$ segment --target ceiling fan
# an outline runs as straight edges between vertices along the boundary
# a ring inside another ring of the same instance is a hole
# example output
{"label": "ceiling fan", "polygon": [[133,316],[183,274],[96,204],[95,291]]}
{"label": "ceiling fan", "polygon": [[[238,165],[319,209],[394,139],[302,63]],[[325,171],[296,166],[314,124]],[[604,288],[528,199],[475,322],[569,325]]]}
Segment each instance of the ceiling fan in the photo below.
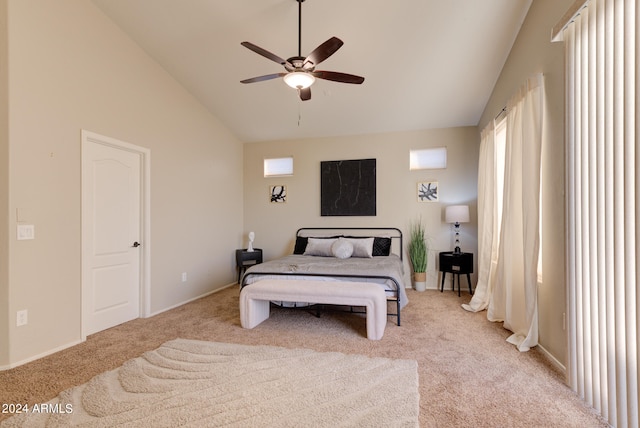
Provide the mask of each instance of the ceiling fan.
{"label": "ceiling fan", "polygon": [[241,83],[251,83],[264,81],[282,77],[287,85],[298,90],[300,100],[305,101],[311,99],[311,91],[310,86],[314,83],[316,78],[344,83],[357,84],[363,83],[364,77],[338,72],[316,70],[315,67],[335,53],[344,44],[338,37],[332,37],[320,45],[306,57],[301,57],[301,35],[302,3],[306,0],[296,0],[299,4],[298,47],[298,56],[291,57],[286,60],[258,46],[246,41],[241,43],[241,45],[264,57],[280,64],[285,68],[286,72],[270,74],[242,80]]}

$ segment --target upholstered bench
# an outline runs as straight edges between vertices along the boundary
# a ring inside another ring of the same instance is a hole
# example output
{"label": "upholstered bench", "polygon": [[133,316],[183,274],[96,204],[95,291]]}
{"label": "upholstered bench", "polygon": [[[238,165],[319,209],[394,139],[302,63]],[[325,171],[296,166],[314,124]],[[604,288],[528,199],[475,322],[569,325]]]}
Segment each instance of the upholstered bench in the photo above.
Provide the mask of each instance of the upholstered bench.
{"label": "upholstered bench", "polygon": [[366,308],[366,315],[367,337],[372,340],[380,340],[383,336],[387,321],[387,301],[384,289],[380,286],[372,283],[339,281],[297,280],[264,279],[256,282],[242,288],[240,295],[240,315],[242,328],[252,329],[269,318],[270,306],[270,301],[303,302],[321,304],[330,304],[350,306],[362,306]]}

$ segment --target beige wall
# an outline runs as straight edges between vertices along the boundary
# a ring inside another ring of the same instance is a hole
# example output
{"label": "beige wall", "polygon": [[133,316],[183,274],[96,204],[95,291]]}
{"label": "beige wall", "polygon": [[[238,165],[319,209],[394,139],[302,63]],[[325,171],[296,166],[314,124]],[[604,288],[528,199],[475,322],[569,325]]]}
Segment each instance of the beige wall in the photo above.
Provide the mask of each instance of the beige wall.
{"label": "beige wall", "polygon": [[545,78],[547,109],[547,140],[542,153],[542,224],[543,283],[538,292],[539,314],[539,340],[541,345],[562,364],[566,366],[567,358],[567,344],[566,333],[563,328],[563,319],[566,308],[565,264],[564,161],[564,72],[563,45],[550,42],[551,29],[575,0],[534,0],[532,5],[479,124],[480,130],[492,120],[519,86],[531,75],[539,72],[544,73]]}
{"label": "beige wall", "polygon": [[8,140],[8,88],[7,65],[7,51],[8,35],[6,22],[7,18],[7,5],[6,0],[0,0],[0,314],[4,315],[0,317],[0,367],[9,359],[9,351],[7,346],[3,346],[8,336],[9,323],[8,304],[9,289],[8,284],[9,243],[8,206],[8,180],[9,174],[8,151],[9,147]]}
{"label": "beige wall", "polygon": [[[244,236],[253,230],[256,234],[255,247],[262,248],[267,260],[292,253],[295,233],[298,228],[308,226],[316,227],[355,226],[398,227],[406,234],[410,222],[422,216],[431,244],[428,287],[436,288],[437,275],[434,259],[438,251],[449,251],[452,247],[451,225],[444,223],[444,206],[463,203],[470,205],[472,223],[463,225],[462,242],[463,250],[477,253],[476,203],[477,199],[477,167],[479,136],[476,127],[467,127],[409,132],[260,143],[245,143],[244,148]],[[373,217],[321,217],[320,212],[320,161],[360,159],[377,158],[377,215]],[[409,171],[409,149],[448,147],[448,167],[442,170]],[[294,177],[263,178],[263,158],[294,156]],[[439,182],[440,201],[435,203],[417,203],[416,188],[418,181],[435,180]],[[286,204],[272,204],[269,200],[269,185],[286,184],[288,196]]]}
{"label": "beige wall", "polygon": [[[151,312],[158,312],[233,282],[235,278],[233,250],[241,244],[242,216],[242,144],[194,98],[124,34],[90,2],[82,0],[8,0],[8,53],[2,48],[7,35],[0,36],[0,64],[8,57],[9,77],[1,74],[0,92],[8,85],[8,97],[9,192],[7,203],[5,168],[0,176],[2,237],[9,233],[9,258],[0,247],[0,275],[6,275],[5,262],[9,260],[8,291],[0,286],[1,313],[8,313],[9,325],[0,320],[0,349],[9,351],[0,355],[0,366],[13,365],[76,342],[81,339],[81,262],[80,131],[84,129],[151,149]],[[22,221],[35,225],[35,241],[15,241],[16,210],[21,211]],[[29,310],[29,325],[15,328],[16,310]],[[6,164],[6,136],[0,133],[0,163]],[[188,282],[181,283],[181,272],[188,272]],[[0,121],[6,121],[7,114],[1,114]]]}
{"label": "beige wall", "polygon": [[[504,105],[516,88],[533,72],[545,72],[548,98],[550,143],[544,147],[543,258],[545,282],[540,290],[540,343],[561,362],[566,362],[566,340],[561,321],[565,310],[564,263],[564,181],[562,46],[549,44],[550,29],[574,0],[535,0],[477,129],[473,127],[244,145],[244,165],[242,146],[221,124],[88,1],[0,0],[0,279],[0,340],[0,369],[80,341],[80,129],[86,129],[151,149],[152,164],[151,193],[152,267],[151,311],[157,312],[234,281],[233,248],[246,245],[246,233],[256,231],[256,246],[264,249],[267,260],[291,252],[295,230],[302,226],[398,226],[406,232],[408,223],[421,215],[431,238],[430,287],[436,287],[434,255],[452,247],[451,227],[442,220],[446,204],[469,203],[473,222],[463,226],[463,250],[477,252],[476,216],[478,132]],[[377,158],[378,210],[377,217],[320,217],[319,166],[322,160],[372,158]],[[447,146],[450,162],[446,170],[409,172],[408,149]],[[262,177],[262,158],[294,155],[295,176],[271,180]],[[425,180],[439,180],[441,202],[429,204],[415,202],[415,183]],[[35,241],[15,241],[16,213],[18,208],[36,228]],[[269,204],[268,185],[287,184],[289,196],[286,205]],[[29,309],[29,325],[15,328],[15,312]],[[189,272],[189,282],[180,283],[180,273]]]}

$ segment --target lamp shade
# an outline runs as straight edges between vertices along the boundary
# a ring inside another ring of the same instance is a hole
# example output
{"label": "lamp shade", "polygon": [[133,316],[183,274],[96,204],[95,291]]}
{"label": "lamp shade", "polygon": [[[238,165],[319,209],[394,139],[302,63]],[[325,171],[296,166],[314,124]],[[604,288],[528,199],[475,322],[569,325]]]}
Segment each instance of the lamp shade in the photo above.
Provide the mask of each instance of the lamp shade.
{"label": "lamp shade", "polygon": [[307,88],[312,85],[315,81],[315,77],[309,73],[305,72],[290,72],[283,77],[283,79],[287,85],[295,89],[303,89]]}
{"label": "lamp shade", "polygon": [[445,213],[445,223],[464,223],[469,222],[470,218],[469,217],[469,207],[466,205],[457,205],[453,206],[447,206]]}

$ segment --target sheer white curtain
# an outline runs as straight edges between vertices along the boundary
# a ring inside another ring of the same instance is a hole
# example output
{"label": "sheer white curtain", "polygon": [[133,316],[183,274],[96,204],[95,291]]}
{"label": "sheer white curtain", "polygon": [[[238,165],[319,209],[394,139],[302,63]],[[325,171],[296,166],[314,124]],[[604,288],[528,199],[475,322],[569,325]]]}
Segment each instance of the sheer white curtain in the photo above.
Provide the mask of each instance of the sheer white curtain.
{"label": "sheer white curtain", "polygon": [[591,0],[557,36],[565,41],[567,148],[567,251],[569,361],[568,368],[571,387],[606,418],[613,427],[638,427],[639,388],[638,349],[640,318],[637,308],[640,298],[637,291],[640,260],[638,222],[640,218],[640,107],[639,91],[640,11],[636,0]]}
{"label": "sheer white curtain", "polygon": [[515,333],[507,340],[518,347],[521,352],[538,344],[537,285],[538,281],[540,187],[540,165],[543,129],[543,110],[544,90],[542,74],[529,80],[510,101],[507,107],[506,149],[505,158],[504,197],[499,251],[495,285],[489,305],[487,317],[492,321],[504,321],[504,327]]}
{"label": "sheer white curtain", "polygon": [[538,283],[540,188],[540,165],[543,133],[544,85],[542,74],[530,78],[510,100],[507,106],[503,201],[501,205],[495,195],[499,194],[498,167],[495,132],[492,124],[483,132],[480,155],[478,208],[479,212],[479,279],[474,296],[465,309],[475,311],[487,308],[487,316],[490,321],[503,321],[505,327],[515,333],[507,339],[521,351],[526,351],[538,343],[537,289]]}
{"label": "sheer white curtain", "polygon": [[[474,312],[485,310],[488,306],[495,283],[495,276],[498,257],[500,221],[502,209],[502,198],[498,196],[503,192],[502,186],[504,171],[504,159],[499,155],[502,149],[499,134],[499,125],[493,121],[481,132],[481,141],[479,155],[478,192],[478,279],[475,291],[469,304],[462,304],[464,309]],[[504,137],[504,131],[500,135]]]}

